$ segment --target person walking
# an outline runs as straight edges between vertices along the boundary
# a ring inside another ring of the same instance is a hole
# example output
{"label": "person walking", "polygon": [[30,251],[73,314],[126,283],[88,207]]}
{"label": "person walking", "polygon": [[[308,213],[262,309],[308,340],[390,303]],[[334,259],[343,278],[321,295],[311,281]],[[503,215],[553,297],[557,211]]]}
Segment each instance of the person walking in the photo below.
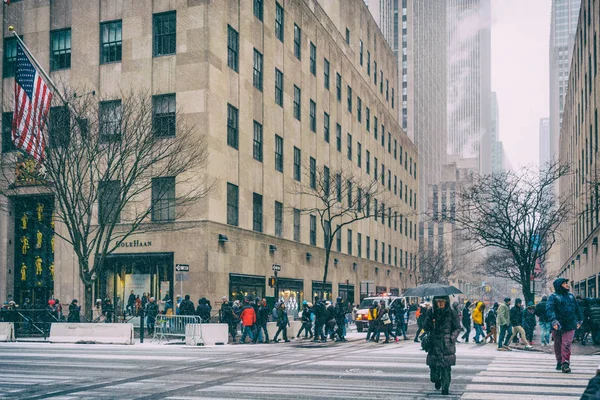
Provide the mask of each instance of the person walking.
{"label": "person walking", "polygon": [[394,308],[394,312],[396,324],[396,331],[395,335],[396,337],[396,341],[398,341],[398,336],[402,335],[405,341],[408,339],[406,335],[406,324],[405,315],[406,309],[402,300],[398,300]]}
{"label": "person walking", "polygon": [[386,306],[384,301],[382,299],[381,303],[381,307],[379,321],[379,329],[378,329],[376,342],[378,342],[380,337],[380,333],[383,332],[385,336],[385,341],[382,343],[389,343],[389,328],[391,327],[392,323],[391,319],[389,315],[389,310]]}
{"label": "person walking", "polygon": [[130,316],[133,316],[133,311],[135,308],[135,303],[136,297],[134,293],[134,290],[131,290],[130,295],[129,295],[126,308],[129,313]]}
{"label": "person walking", "polygon": [[483,330],[484,315],[485,305],[483,302],[479,301],[473,311],[472,315],[473,325],[475,329],[475,336],[474,341],[475,339],[476,344],[480,344],[480,338],[484,337]]}
{"label": "person walking", "polygon": [[366,337],[366,341],[369,341],[375,338],[376,332],[376,324],[378,312],[378,302],[375,300],[369,308],[367,315],[367,319],[369,323],[369,327],[368,328]]}
{"label": "person walking", "polygon": [[240,340],[240,344],[244,344],[247,336],[250,338],[250,341],[253,341],[253,335],[252,328],[256,321],[256,314],[253,307],[246,301],[245,301],[240,317],[242,324],[243,330],[242,335]]}
{"label": "person walking", "polygon": [[269,336],[267,328],[267,324],[270,312],[267,306],[266,299],[262,299],[259,303],[258,313],[257,314],[256,331],[256,335],[254,339],[254,343],[256,343],[260,340],[264,332],[264,343],[269,343]]}
{"label": "person walking", "polygon": [[527,340],[529,343],[533,345],[533,337],[536,324],[535,310],[535,306],[533,302],[529,302],[526,311],[524,312],[524,316],[523,327],[525,331]]}
{"label": "person walking", "polygon": [[335,311],[335,320],[337,328],[337,337],[336,341],[346,342],[344,330],[345,326],[346,308],[343,302],[343,298],[338,296],[336,300]]}
{"label": "person walking", "polygon": [[535,306],[535,314],[538,318],[540,329],[540,338],[542,346],[548,346],[550,343],[550,336],[551,322],[548,318],[546,310],[547,302],[547,296],[543,296],[541,301]]}
{"label": "person walking", "polygon": [[462,324],[466,332],[462,335],[462,339],[467,343],[469,342],[469,338],[471,329],[471,314],[469,309],[470,309],[472,303],[469,301],[467,301],[463,308],[462,313]]}
{"label": "person walking", "polygon": [[184,300],[180,302],[179,309],[179,315],[184,316],[191,316],[195,315],[195,307],[193,303],[190,299],[190,295],[186,293]]}
{"label": "person walking", "polygon": [[[198,300],[198,305],[195,311],[195,314],[200,317],[202,323],[209,323],[210,321],[211,315],[211,308],[208,304],[206,300],[207,299],[203,297]],[[183,307],[183,303],[182,301],[182,305]]]}
{"label": "person walking", "polygon": [[290,324],[285,306],[285,303],[281,302],[277,308],[277,323],[278,329],[274,337],[273,342],[279,343],[278,337],[281,332],[285,342],[290,342],[287,336],[287,328]]}
{"label": "person walking", "polygon": [[487,330],[487,334],[484,339],[484,343],[486,343],[488,338],[490,339],[490,343],[496,343],[497,335],[496,323],[497,317],[497,311],[500,305],[496,302],[493,306],[488,312],[485,321]]}
{"label": "person walking", "polygon": [[324,331],[325,326],[327,321],[327,312],[326,307],[324,301],[317,298],[315,298],[314,313],[315,319],[314,342],[326,342],[326,337]]}
{"label": "person walking", "polygon": [[232,302],[228,301],[226,297],[223,297],[222,300],[223,302],[221,306],[220,315],[220,322],[228,325],[228,329],[229,333],[232,337],[232,342],[236,342],[237,328],[237,323],[238,319],[237,315],[233,312]]}
{"label": "person walking", "polygon": [[436,390],[442,388],[442,395],[448,395],[451,378],[451,367],[456,364],[456,341],[461,331],[461,327],[456,312],[451,308],[448,296],[436,296],[433,300],[433,307],[427,311],[427,315],[424,324],[425,331],[428,336],[429,347],[426,362],[430,369],[430,379],[435,385]]}
{"label": "person walking", "polygon": [[510,343],[519,333],[522,343],[524,343],[526,349],[531,349],[532,347],[526,338],[526,334],[523,327],[524,314],[522,306],[522,301],[520,298],[516,298],[514,307],[510,311],[510,322],[512,326],[512,334],[509,341]]}
{"label": "person walking", "polygon": [[304,338],[312,338],[313,336],[311,327],[312,323],[311,317],[312,311],[308,303],[305,299],[302,303],[302,314],[301,319],[302,325],[296,337],[299,338],[304,331]]}
{"label": "person walking", "polygon": [[414,341],[418,343],[420,339],[421,334],[422,334],[425,321],[427,314],[428,308],[423,304],[418,308],[419,315],[417,319],[417,330]]}
{"label": "person walking", "polygon": [[158,314],[158,306],[155,301],[155,297],[150,297],[145,309],[146,319],[147,323],[148,335],[154,334],[155,324],[156,318]]}
{"label": "person walking", "polygon": [[558,278],[553,283],[555,293],[551,294],[547,301],[547,316],[550,320],[553,329],[552,333],[554,341],[554,350],[557,363],[556,369],[560,370],[564,373],[571,373],[570,365],[571,347],[575,332],[581,325],[583,317],[578,305],[574,297],[570,292],[569,280],[564,278]]}
{"label": "person walking", "polygon": [[69,314],[67,318],[67,321],[73,323],[79,323],[80,321],[80,306],[78,306],[78,301],[77,299],[73,299],[69,306]]}
{"label": "person walking", "polygon": [[497,313],[496,324],[499,329],[498,347],[497,350],[502,351],[508,351],[512,349],[508,346],[510,338],[510,309],[509,309],[511,301],[510,297],[505,297],[503,303],[499,305]]}

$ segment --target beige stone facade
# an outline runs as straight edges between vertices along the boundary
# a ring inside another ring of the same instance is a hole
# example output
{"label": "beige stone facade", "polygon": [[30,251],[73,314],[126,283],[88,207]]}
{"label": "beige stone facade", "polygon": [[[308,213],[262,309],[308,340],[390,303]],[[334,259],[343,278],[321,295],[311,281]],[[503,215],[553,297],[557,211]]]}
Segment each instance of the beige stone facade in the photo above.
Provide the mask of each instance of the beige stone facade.
{"label": "beige stone facade", "polygon": [[571,219],[562,225],[561,234],[563,241],[560,245],[560,268],[555,273],[559,276],[570,279],[575,293],[584,296],[597,296],[600,267],[598,248],[598,238],[600,231],[600,219],[599,210],[600,198],[598,190],[599,168],[599,139],[600,77],[598,73],[600,62],[598,55],[600,51],[600,7],[597,2],[583,2],[581,6],[573,50],[573,54],[560,134],[560,160],[571,165],[571,173],[561,178],[559,185],[559,190],[562,196],[566,196],[573,210]]}
{"label": "beige stone facade", "polygon": [[[293,182],[294,147],[301,150],[302,168],[308,168],[310,156],[319,164],[367,176],[366,164],[384,166],[393,183],[389,195],[396,198],[404,220],[399,230],[369,219],[352,225],[352,255],[347,254],[347,230],[342,231],[342,253],[333,252],[328,279],[332,284],[332,297],[355,290],[349,301],[359,302],[361,282],[369,284],[368,292],[402,290],[415,281],[417,247],[417,156],[415,148],[398,124],[397,64],[392,53],[362,0],[342,1],[285,0],[263,2],[262,20],[255,15],[253,0],[100,1],[91,3],[83,0],[21,1],[4,8],[4,38],[10,37],[7,26],[13,24],[42,66],[49,70],[51,30],[71,28],[71,67],[50,73],[54,81],[95,91],[102,97],[116,95],[120,88],[146,88],[153,94],[175,93],[177,108],[208,137],[210,158],[205,177],[216,180],[216,188],[182,219],[174,222],[188,229],[135,235],[116,253],[114,270],[101,279],[94,297],[109,296],[122,302],[131,287],[164,297],[165,292],[184,293],[218,302],[223,295],[237,297],[242,292],[268,297],[274,293],[267,285],[273,263],[281,264],[280,278],[292,279],[289,292],[305,299],[313,298],[313,281],[321,281],[324,262],[323,232],[317,229],[316,247],[309,244],[309,215],[300,217],[300,240],[294,240],[293,216],[288,210],[305,206],[307,200],[287,190]],[[12,294],[19,276],[13,258],[16,246],[14,207],[22,200],[19,196],[1,200],[9,205],[0,215],[0,299]],[[68,245],[57,239],[54,256],[56,272],[51,294],[65,301],[84,297],[75,259]],[[153,19],[156,14],[175,11],[176,18],[176,54],[154,57]],[[104,21],[122,21],[122,61],[101,64],[99,47],[100,27]],[[238,186],[237,227],[228,223],[227,183]],[[228,145],[228,104],[238,109],[238,146]],[[237,31],[239,43],[237,70],[228,64],[228,28]],[[253,157],[254,123],[262,124],[262,162]],[[3,83],[3,110],[11,111],[14,79],[9,77]],[[261,228],[254,231],[253,194],[262,195]],[[284,205],[281,237],[275,236],[275,201]],[[262,54],[262,90],[256,89],[255,52]],[[276,69],[283,73],[283,105],[276,104]],[[276,135],[283,139],[283,171],[276,170]],[[173,264],[189,264],[190,270],[179,286]],[[279,40],[276,19],[279,5],[283,10],[283,40]],[[300,120],[294,117],[295,86],[300,90]],[[301,59],[294,54],[297,28],[301,29]],[[315,102],[316,133],[311,130],[311,102]],[[329,114],[329,142],[325,141],[324,113]],[[336,123],[341,126],[341,152],[336,147]],[[373,258],[375,239],[379,256],[384,242],[385,260]],[[329,62],[329,89],[325,84],[325,62]],[[337,74],[341,77],[341,99],[337,95]],[[367,49],[376,68],[366,65]],[[347,155],[349,137],[353,151],[352,161]],[[133,277],[141,267],[146,278]],[[316,49],[315,66],[311,60],[313,45]],[[219,241],[219,234],[227,236],[227,242]],[[23,196],[36,189],[22,189]]]}

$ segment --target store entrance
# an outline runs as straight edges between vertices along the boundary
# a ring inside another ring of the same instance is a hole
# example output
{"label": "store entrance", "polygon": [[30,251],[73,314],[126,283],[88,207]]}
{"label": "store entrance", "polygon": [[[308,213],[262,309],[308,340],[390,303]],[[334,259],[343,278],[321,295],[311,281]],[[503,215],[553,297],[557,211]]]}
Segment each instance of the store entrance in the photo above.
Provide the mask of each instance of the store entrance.
{"label": "store entrance", "polygon": [[[128,301],[132,292],[137,300],[138,295],[143,305],[151,297],[155,297],[160,309],[168,299],[172,299],[173,287],[173,273],[174,269],[173,258],[173,253],[145,253],[143,254],[113,254],[107,257],[106,263],[101,278],[96,281],[96,297],[103,300],[110,299],[117,315],[124,315],[128,308]],[[135,312],[135,304],[132,311]]]}

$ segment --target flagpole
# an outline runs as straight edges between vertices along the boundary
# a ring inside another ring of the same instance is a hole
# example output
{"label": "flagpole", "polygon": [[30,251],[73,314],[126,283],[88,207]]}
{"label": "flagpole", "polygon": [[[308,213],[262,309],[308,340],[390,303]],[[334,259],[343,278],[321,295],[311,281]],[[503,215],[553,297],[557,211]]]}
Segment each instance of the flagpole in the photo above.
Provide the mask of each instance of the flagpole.
{"label": "flagpole", "polygon": [[35,58],[31,52],[22,40],[15,30],[13,26],[9,26],[8,30],[13,33],[13,34],[37,69],[42,75],[46,81],[54,90],[56,94],[65,105],[68,105],[69,103],[63,96],[47,73],[45,71],[38,61]]}

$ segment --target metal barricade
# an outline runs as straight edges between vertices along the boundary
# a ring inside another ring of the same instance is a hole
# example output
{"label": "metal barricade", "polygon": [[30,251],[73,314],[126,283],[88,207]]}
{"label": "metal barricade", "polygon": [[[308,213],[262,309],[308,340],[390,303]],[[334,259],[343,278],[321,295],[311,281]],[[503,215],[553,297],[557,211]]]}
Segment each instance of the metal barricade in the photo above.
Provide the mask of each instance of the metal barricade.
{"label": "metal barricade", "polygon": [[154,331],[152,341],[158,341],[158,343],[164,340],[169,340],[169,337],[178,337],[185,338],[185,328],[187,324],[201,324],[201,318],[198,316],[165,315],[164,315],[157,315],[155,320]]}

